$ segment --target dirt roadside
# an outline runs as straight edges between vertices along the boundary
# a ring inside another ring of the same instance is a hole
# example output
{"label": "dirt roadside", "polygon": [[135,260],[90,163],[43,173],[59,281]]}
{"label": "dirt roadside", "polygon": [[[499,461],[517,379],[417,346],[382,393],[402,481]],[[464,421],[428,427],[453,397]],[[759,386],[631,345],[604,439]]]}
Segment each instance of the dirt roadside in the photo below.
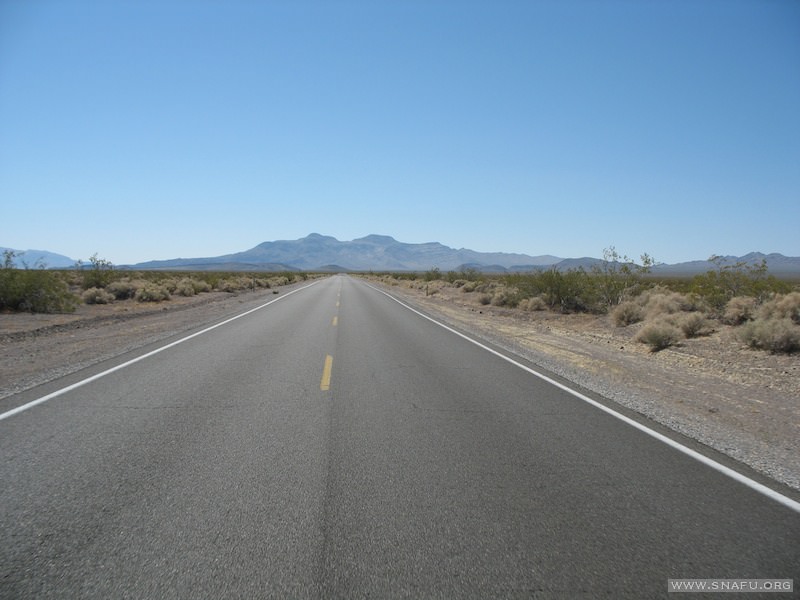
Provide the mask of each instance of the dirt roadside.
{"label": "dirt roadside", "polygon": [[[751,350],[738,343],[730,327],[721,326],[710,336],[689,340],[655,354],[633,340],[638,326],[616,328],[607,316],[563,315],[550,312],[528,312],[478,304],[476,294],[467,294],[455,287],[438,287],[433,295],[422,286],[384,284],[386,289],[413,302],[455,326],[508,349],[554,373],[720,451],[774,479],[800,490],[800,358]],[[75,313],[58,315],[0,314],[0,399],[28,389],[130,351],[253,308],[304,284],[296,284],[279,288],[237,294],[214,292],[157,304],[125,301],[107,305],[81,305]]]}

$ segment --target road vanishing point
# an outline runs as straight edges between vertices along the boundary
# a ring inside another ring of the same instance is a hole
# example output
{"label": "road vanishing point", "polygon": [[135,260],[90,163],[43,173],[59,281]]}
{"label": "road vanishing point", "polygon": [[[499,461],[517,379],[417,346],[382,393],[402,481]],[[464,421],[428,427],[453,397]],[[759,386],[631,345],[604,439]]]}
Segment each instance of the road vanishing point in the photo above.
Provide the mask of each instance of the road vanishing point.
{"label": "road vanishing point", "polygon": [[664,430],[603,400],[537,373],[532,364],[450,328],[358,278],[339,275],[299,285],[256,308],[171,339],[0,401],[0,599],[90,598],[666,598],[669,578],[792,578],[800,586],[800,513],[798,495],[695,443]]}

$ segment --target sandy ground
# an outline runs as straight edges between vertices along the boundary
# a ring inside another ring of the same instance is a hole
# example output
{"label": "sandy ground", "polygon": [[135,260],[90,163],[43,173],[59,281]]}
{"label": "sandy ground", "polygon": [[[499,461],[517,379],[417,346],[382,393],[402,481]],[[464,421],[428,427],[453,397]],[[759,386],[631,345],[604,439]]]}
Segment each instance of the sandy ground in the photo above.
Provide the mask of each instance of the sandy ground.
{"label": "sandy ground", "polygon": [[[382,285],[450,323],[519,354],[546,369],[720,451],[793,488],[800,489],[800,356],[779,356],[749,349],[737,342],[730,327],[719,325],[716,333],[655,353],[633,339],[638,326],[616,328],[607,316],[556,314],[548,311],[531,312],[479,305],[477,293],[466,294],[458,288],[433,285],[434,295],[417,282],[398,286],[386,280]],[[216,292],[154,304],[125,301],[108,305],[82,306],[71,315],[0,314],[0,399],[123,353],[231,316],[272,299],[276,290],[281,294],[302,284],[237,294]]]}

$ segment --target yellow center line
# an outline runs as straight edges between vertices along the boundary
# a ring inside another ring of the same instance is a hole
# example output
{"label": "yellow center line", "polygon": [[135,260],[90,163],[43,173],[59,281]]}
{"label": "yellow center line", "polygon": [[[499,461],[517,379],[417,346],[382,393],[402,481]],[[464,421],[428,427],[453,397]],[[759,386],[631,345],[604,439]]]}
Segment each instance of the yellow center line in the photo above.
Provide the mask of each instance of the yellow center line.
{"label": "yellow center line", "polygon": [[326,391],[330,389],[330,383],[332,367],[333,358],[331,355],[327,355],[325,361],[320,387],[321,391]]}
{"label": "yellow center line", "polygon": [[332,326],[337,326],[338,322],[338,316],[334,316],[332,322]]}

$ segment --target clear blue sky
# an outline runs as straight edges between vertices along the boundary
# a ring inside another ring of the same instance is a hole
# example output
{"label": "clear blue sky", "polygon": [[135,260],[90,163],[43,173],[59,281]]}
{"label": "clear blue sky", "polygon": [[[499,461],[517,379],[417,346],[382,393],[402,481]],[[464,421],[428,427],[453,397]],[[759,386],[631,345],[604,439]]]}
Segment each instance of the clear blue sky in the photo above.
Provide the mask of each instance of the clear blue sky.
{"label": "clear blue sky", "polygon": [[58,1],[0,0],[0,246],[49,250],[85,260],[94,253],[117,264],[180,257],[212,256],[248,249],[263,241],[300,238],[314,231],[348,240],[376,232],[407,242],[439,241],[453,247],[570,257],[599,256],[609,244],[634,258],[644,251],[667,263],[757,250],[800,256],[800,2],[775,0],[553,1],[299,1],[214,0]]}

